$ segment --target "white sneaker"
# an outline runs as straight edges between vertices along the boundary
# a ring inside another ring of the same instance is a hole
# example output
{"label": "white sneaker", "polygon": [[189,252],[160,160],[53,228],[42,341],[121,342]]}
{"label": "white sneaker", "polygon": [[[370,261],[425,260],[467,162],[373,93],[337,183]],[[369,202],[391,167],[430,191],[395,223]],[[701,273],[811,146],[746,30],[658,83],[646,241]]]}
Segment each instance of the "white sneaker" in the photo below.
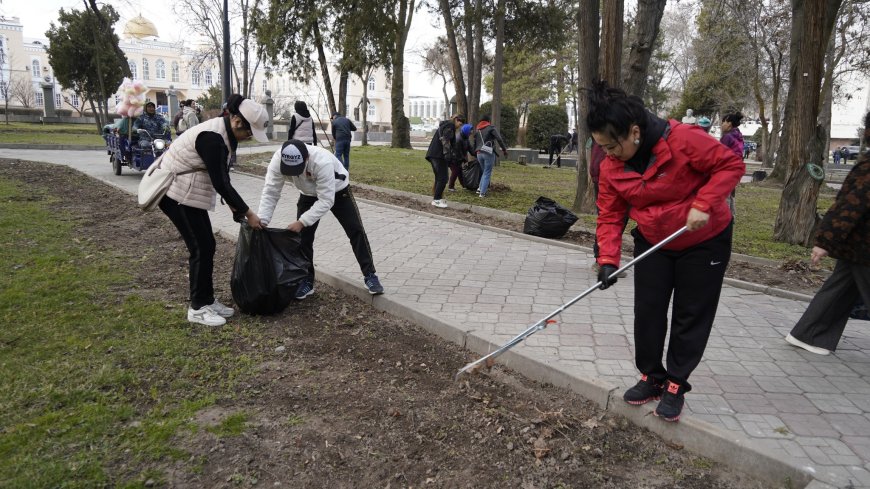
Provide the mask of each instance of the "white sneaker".
{"label": "white sneaker", "polygon": [[226,324],[226,319],[219,315],[208,306],[204,306],[201,308],[195,310],[189,306],[187,318],[189,322],[201,324],[208,326],[221,326]]}
{"label": "white sneaker", "polygon": [[431,202],[431,206],[432,205],[439,208],[447,208],[447,203],[445,199],[439,199],[441,200],[436,199]]}
{"label": "white sneaker", "polygon": [[214,303],[208,306],[214,312],[224,318],[229,318],[233,316],[235,312],[233,308],[225,305],[216,300],[215,299]]}
{"label": "white sneaker", "polygon": [[799,340],[795,338],[790,334],[788,334],[785,339],[789,343],[795,346],[803,349],[812,353],[823,355],[829,355],[831,352],[828,350],[823,348],[810,345]]}

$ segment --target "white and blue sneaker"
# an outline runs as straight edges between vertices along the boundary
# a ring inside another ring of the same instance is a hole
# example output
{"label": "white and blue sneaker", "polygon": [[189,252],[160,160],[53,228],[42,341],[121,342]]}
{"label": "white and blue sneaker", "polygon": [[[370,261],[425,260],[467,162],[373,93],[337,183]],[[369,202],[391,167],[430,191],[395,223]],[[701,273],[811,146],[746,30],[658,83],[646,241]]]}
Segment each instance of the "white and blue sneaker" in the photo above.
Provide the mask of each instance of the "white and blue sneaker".
{"label": "white and blue sneaker", "polygon": [[371,295],[379,295],[384,293],[384,289],[379,280],[376,274],[372,273],[364,277],[364,280],[366,287]]}
{"label": "white and blue sneaker", "polygon": [[208,306],[213,312],[224,318],[229,318],[233,316],[235,312],[233,308],[225,305],[216,300],[215,299],[214,303]]}
{"label": "white and blue sneaker", "polygon": [[295,295],[295,299],[302,300],[314,293],[314,286],[312,278],[305,278],[299,284]]}

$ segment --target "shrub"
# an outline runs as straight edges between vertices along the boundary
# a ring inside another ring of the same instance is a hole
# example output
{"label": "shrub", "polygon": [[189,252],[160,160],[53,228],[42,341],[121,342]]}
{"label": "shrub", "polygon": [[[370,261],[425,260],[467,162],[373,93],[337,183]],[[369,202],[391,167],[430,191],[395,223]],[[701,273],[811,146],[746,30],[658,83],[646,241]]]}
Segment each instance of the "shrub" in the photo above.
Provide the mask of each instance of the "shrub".
{"label": "shrub", "polygon": [[[17,107],[11,107],[11,105],[8,109],[8,113],[12,115],[39,116],[44,115],[44,110],[40,108]],[[0,114],[5,114],[5,107],[0,107]]]}
{"label": "shrub", "polygon": [[527,123],[526,143],[529,148],[543,150],[547,150],[549,147],[550,136],[554,134],[568,134],[568,116],[566,110],[562,107],[551,105],[540,105],[531,107]]}
{"label": "shrub", "polygon": [[[517,144],[517,132],[519,124],[519,117],[514,107],[508,104],[503,103],[500,112],[501,117],[499,125],[497,128],[505,141],[505,143],[509,148]],[[492,110],[492,101],[481,104],[479,111],[480,115],[491,114]]]}
{"label": "shrub", "polygon": [[73,111],[70,109],[56,109],[56,115],[59,117],[71,117]]}

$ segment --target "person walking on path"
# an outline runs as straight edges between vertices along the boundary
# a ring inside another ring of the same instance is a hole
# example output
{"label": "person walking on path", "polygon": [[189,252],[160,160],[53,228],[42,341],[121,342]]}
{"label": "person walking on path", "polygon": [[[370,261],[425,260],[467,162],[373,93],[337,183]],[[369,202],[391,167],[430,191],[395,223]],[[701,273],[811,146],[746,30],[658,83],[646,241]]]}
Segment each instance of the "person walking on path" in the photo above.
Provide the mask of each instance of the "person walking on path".
{"label": "person walking on path", "polygon": [[298,285],[295,298],[301,300],[314,293],[314,279],[313,246],[319,221],[327,212],[331,212],[345,231],[361,270],[366,288],[373,295],[383,294],[384,290],[377,276],[369,243],[357,206],[349,185],[349,174],[340,161],[328,150],[320,147],[307,145],[298,140],[288,140],[273,156],[267,168],[258,214],[265,227],[271,220],[287,176],[301,194],[297,203],[297,220],[286,227],[291,231],[301,233],[301,251],[312,259],[308,277]]}
{"label": "person walking on path", "polygon": [[472,147],[470,138],[473,126],[467,123],[462,125],[457,135],[456,143],[454,147],[454,153],[448,164],[450,172],[447,189],[451,192],[456,192],[455,184],[458,179],[462,186],[462,164],[469,161],[469,157],[473,157]]}
{"label": "person walking on path", "polygon": [[193,106],[195,100],[187,99],[182,103],[181,114],[176,126],[176,135],[180,136],[186,131],[198,125],[200,121]]}
{"label": "person walking on path", "polygon": [[306,144],[317,145],[317,139],[315,126],[308,108],[304,101],[296,101],[294,105],[294,113],[291,117],[290,125],[288,131],[288,140],[295,139],[302,141]]}
{"label": "person walking on path", "polygon": [[233,308],[221,304],[214,296],[213,277],[213,266],[216,243],[208,212],[215,209],[217,193],[228,204],[236,221],[244,217],[253,229],[262,228],[260,219],[249,207],[230,183],[228,163],[239,142],[253,137],[259,142],[269,142],[264,129],[268,122],[267,112],[262,106],[237,94],[232,94],[227,101],[229,115],[214,118],[187,130],[175,140],[159,160],[161,167],[173,172],[177,175],[159,204],[161,211],[168,216],[181,235],[189,252],[190,307],[187,312],[188,321],[209,326],[222,326],[234,313]]}
{"label": "person walking on path", "polygon": [[335,112],[332,117],[331,126],[332,135],[335,141],[335,155],[342,163],[346,170],[349,170],[350,158],[349,160],[350,149],[353,133],[357,128],[349,119],[341,115],[339,112]]}
{"label": "person walking on path", "polygon": [[834,148],[836,149],[833,152],[833,161],[835,166],[840,164],[839,163],[841,158],[841,154],[838,148]]}
{"label": "person walking on path", "polygon": [[443,194],[448,182],[448,165],[455,152],[456,136],[460,128],[465,122],[464,116],[458,114],[440,123],[431,140],[425,156],[426,160],[430,162],[435,178],[433,189],[433,200],[430,205],[440,208],[447,208],[447,203],[443,196]]}
{"label": "person walking on path", "polygon": [[475,135],[474,150],[477,159],[481,166],[481,170],[482,174],[479,189],[479,197],[485,198],[491,182],[491,178],[497,155],[495,145],[497,144],[501,148],[503,157],[507,157],[507,148],[503,138],[499,131],[491,122],[491,116],[488,114],[482,116],[480,121],[477,126],[477,131]]}
{"label": "person walking on path", "polygon": [[[721,133],[720,142],[739,157],[743,161],[745,144],[743,136],[739,128],[743,118],[743,114],[739,112],[730,113],[724,116],[721,125]],[[732,215],[736,217],[736,187],[731,193],[728,202]]]}
{"label": "person walking on path", "polygon": [[549,162],[546,168],[551,168],[553,164],[553,157],[556,156],[556,167],[561,168],[561,153],[565,145],[569,140],[570,138],[563,134],[555,134],[550,136],[549,153]]}
{"label": "person walking on path", "polygon": [[[646,110],[641,99],[600,81],[591,88],[587,124],[593,137],[607,155],[600,168],[598,206],[597,239],[600,249],[598,278],[604,290],[617,281],[615,274],[621,259],[623,220],[627,211],[638,225],[632,230],[635,257],[686,225],[689,230],[635,265],[634,343],[636,365],[641,374],[640,381],[624,393],[624,400],[635,406],[660,398],[655,414],[668,421],[679,421],[685,395],[692,387],[688,380],[703,356],[715,316],[725,272],[731,254],[732,216],[725,199],[744,174],[745,166],[741,159],[695,126],[661,119]],[[668,311],[673,295],[673,305],[666,365],[661,365],[668,329]]]}
{"label": "person walking on path", "polygon": [[[864,154],[856,163],[845,179],[835,201],[822,220],[815,236],[815,245],[811,253],[812,261],[816,266],[823,257],[830,256],[837,259],[834,271],[817,292],[803,315],[786,337],[787,342],[813,353],[824,355],[836,350],[853,307],[859,298],[866,304],[870,304],[870,246],[870,156]],[[864,118],[864,140],[870,142],[870,112]]]}

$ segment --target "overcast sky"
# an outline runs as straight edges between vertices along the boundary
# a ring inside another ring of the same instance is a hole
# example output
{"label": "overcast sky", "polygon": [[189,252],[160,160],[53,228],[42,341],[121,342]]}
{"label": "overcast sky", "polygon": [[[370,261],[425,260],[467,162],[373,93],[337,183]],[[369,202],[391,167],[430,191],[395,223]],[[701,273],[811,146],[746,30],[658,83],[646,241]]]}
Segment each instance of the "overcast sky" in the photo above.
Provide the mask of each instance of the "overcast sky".
{"label": "overcast sky", "polygon": [[[412,29],[407,41],[405,61],[409,76],[406,87],[407,95],[432,96],[439,96],[441,92],[441,85],[431,82],[428,74],[422,72],[419,53],[426,46],[432,43],[442,31],[432,25],[434,19],[424,7],[415,13],[412,23]],[[24,37],[43,38],[51,23],[57,21],[57,12],[61,8],[82,10],[83,0],[0,0],[0,15],[19,18],[24,27]],[[128,0],[111,0],[107,3],[112,4],[122,17],[116,29],[120,35],[126,21],[140,13],[155,24],[163,41],[176,41],[181,38],[182,26],[176,23],[171,7],[172,2],[168,0],[138,0],[133,8]],[[448,86],[448,90],[452,95],[453,89]],[[98,4],[106,3],[98,0]]]}

